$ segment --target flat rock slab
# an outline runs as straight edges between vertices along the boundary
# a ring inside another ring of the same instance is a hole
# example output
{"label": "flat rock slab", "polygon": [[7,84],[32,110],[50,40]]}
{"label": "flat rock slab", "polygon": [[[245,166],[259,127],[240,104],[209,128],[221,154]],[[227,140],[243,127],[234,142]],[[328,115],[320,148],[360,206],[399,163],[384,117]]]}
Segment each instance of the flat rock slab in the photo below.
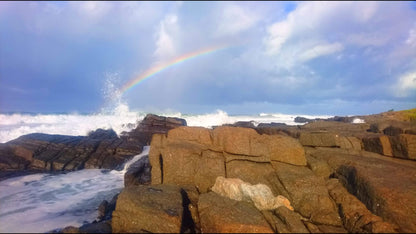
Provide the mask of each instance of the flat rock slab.
{"label": "flat rock slab", "polygon": [[123,189],[118,198],[115,211],[113,212],[112,227],[114,233],[127,232],[140,233],[144,232],[161,233],[180,233],[181,229],[183,213],[183,200],[180,187],[172,185],[155,185],[151,186],[140,185],[136,186],[133,186]]}

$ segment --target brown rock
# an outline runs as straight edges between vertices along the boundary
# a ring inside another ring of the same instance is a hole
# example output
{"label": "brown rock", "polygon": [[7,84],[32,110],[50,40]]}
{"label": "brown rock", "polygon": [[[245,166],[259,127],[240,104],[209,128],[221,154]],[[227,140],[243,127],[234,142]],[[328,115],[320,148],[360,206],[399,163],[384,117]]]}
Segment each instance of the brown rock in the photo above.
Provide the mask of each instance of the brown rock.
{"label": "brown rock", "polygon": [[288,192],[293,206],[296,212],[298,212],[303,216],[309,218],[313,222],[337,226],[341,226],[341,220],[338,214],[336,206],[329,196],[324,180],[316,176],[311,170],[306,167],[295,166],[276,162],[272,164],[275,169],[280,181],[281,181]]}
{"label": "brown rock", "polygon": [[270,163],[258,163],[247,161],[234,160],[226,164],[226,174],[228,178],[238,178],[252,184],[256,184],[259,183],[264,184],[271,188],[272,192],[275,194],[280,194],[284,196],[289,198],[287,192],[283,186],[280,182],[273,168]]}
{"label": "brown rock", "polygon": [[306,157],[308,166],[315,174],[315,175],[324,179],[328,179],[331,173],[331,171],[327,162],[323,160],[317,159],[311,156],[312,155],[307,155]]}
{"label": "brown rock", "polygon": [[341,184],[337,179],[331,179],[327,181],[327,185],[330,195],[339,207],[340,211],[340,215],[343,221],[344,226],[349,232],[354,233],[395,233],[396,231],[394,226],[389,223],[383,221],[383,219],[371,213],[362,202],[348,192]]}
{"label": "brown rock", "polygon": [[182,126],[186,126],[186,120],[178,118],[159,116],[152,114],[148,114],[139,124],[136,129],[130,132],[123,132],[121,138],[129,142],[141,145],[149,145],[153,134],[165,134],[170,130]]}
{"label": "brown rock", "polygon": [[167,135],[169,142],[182,141],[193,142],[209,146],[212,145],[212,141],[210,131],[209,129],[201,127],[179,127],[168,131]]}
{"label": "brown rock", "polygon": [[194,178],[195,185],[200,193],[206,193],[215,183],[216,178],[219,176],[225,176],[225,167],[224,158],[222,153],[215,152],[207,150],[202,152],[202,158],[198,161]]}
{"label": "brown rock", "polygon": [[244,201],[253,202],[256,208],[260,210],[272,210],[277,208],[281,206],[284,206],[291,210],[293,210],[289,200],[283,196],[279,195],[275,196],[271,190],[267,185],[261,184],[252,185],[237,178],[225,178],[221,176],[217,177],[214,186],[210,189],[214,192],[222,196],[224,196],[234,200],[240,201]]}
{"label": "brown rock", "polygon": [[201,194],[199,199],[198,206],[199,213],[201,224],[201,233],[224,233],[226,232],[231,233],[273,233],[273,231],[259,210],[257,210],[251,203],[237,201],[218,195],[210,191],[209,193]]}
{"label": "brown rock", "polygon": [[362,139],[363,145],[364,150],[388,156],[393,156],[392,148],[390,142],[389,137],[385,135],[370,135],[368,136],[367,136]]}
{"label": "brown rock", "polygon": [[151,183],[151,168],[148,156],[144,156],[141,158],[129,166],[131,167],[129,167],[124,175],[124,186],[127,187],[135,185],[141,185],[139,184],[147,185]]}
{"label": "brown rock", "polygon": [[112,226],[113,232],[117,233],[124,232],[136,232],[177,233],[181,232],[181,228],[183,213],[181,188],[173,185],[158,185],[148,186],[140,185],[123,189],[118,198],[115,211],[113,213]]}
{"label": "brown rock", "polygon": [[406,134],[400,134],[400,142],[401,142],[408,159],[416,160],[416,135]]}
{"label": "brown rock", "polygon": [[272,161],[277,161],[291,164],[296,165],[304,166],[307,164],[306,161],[304,150],[300,143],[296,139],[289,137],[279,136],[269,136],[269,143],[270,157]]}
{"label": "brown rock", "polygon": [[[247,155],[251,155],[250,142],[250,137],[257,135],[256,130],[248,128],[234,127],[222,126],[214,129],[213,132],[214,144],[220,146],[224,151],[232,154]],[[257,156],[256,154],[252,156]]]}
{"label": "brown rock", "polygon": [[302,217],[297,213],[290,210],[285,207],[280,207],[275,210],[274,209],[274,214],[284,223],[288,231],[292,233],[309,233],[308,229],[304,225],[301,220]]}
{"label": "brown rock", "polygon": [[327,161],[333,171],[335,171],[334,175],[338,178],[351,194],[355,196],[374,214],[383,218],[383,220],[399,227],[398,232],[416,232],[416,213],[413,211],[416,206],[416,178],[414,173],[416,169],[416,162],[408,160],[402,160],[394,158],[382,156],[378,154],[363,151],[360,155],[353,155],[343,152],[328,151],[324,149],[320,149],[312,153],[314,157]]}

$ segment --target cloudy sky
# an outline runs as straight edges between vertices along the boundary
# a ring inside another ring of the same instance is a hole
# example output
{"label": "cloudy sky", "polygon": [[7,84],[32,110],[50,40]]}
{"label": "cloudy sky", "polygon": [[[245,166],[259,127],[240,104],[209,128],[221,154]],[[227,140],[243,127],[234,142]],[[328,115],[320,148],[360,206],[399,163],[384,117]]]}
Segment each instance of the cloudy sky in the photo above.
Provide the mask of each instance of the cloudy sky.
{"label": "cloudy sky", "polygon": [[[146,111],[172,110],[187,113],[206,113],[221,109],[231,114],[278,113],[322,114],[339,115],[380,113],[391,109],[398,110],[416,107],[416,2],[0,2],[0,112],[96,112],[118,98],[132,109]],[[117,89],[156,65],[202,49],[220,46],[226,47],[202,56],[198,56],[163,70],[120,95]]]}

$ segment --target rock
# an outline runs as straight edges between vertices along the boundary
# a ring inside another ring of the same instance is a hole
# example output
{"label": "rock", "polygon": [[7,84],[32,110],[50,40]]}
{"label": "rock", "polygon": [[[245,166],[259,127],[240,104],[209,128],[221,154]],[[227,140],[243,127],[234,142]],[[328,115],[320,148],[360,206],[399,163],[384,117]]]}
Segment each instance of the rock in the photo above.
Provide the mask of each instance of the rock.
{"label": "rock", "polygon": [[[0,147],[0,158],[4,160],[10,158],[19,158],[26,161],[18,163],[23,164],[20,168],[37,170],[56,171],[68,171],[86,168],[98,168],[115,169],[132,156],[141,152],[141,145],[122,145],[123,141],[114,135],[114,131],[101,129],[91,133],[90,136],[85,137],[81,136],[74,136],[54,135],[35,133],[22,136],[5,144]],[[13,169],[13,164],[8,167]]]}
{"label": "rock", "polygon": [[150,232],[177,233],[181,232],[181,227],[184,210],[182,203],[183,200],[180,187],[172,185],[155,185],[149,186],[139,185],[137,186],[133,186],[123,189],[118,197],[115,211],[113,213],[112,226],[113,232],[117,233],[124,232]]}
{"label": "rock", "polygon": [[268,137],[268,146],[270,154],[270,158],[272,161],[276,161],[290,164],[304,166],[308,163],[306,163],[305,153],[303,148],[299,142],[295,139],[291,137],[287,137],[275,135],[276,136],[261,136],[264,137]]}
{"label": "rock", "polygon": [[237,127],[226,127],[222,126],[224,127],[219,127],[215,128],[212,132],[215,146],[216,145],[223,149],[226,153],[241,155],[245,155],[262,156],[255,153],[255,155],[251,154],[250,138],[254,137],[254,136],[258,135],[254,129],[245,128]]}
{"label": "rock", "polygon": [[130,132],[123,132],[121,138],[129,142],[134,142],[141,145],[149,145],[153,134],[165,134],[170,130],[176,128],[180,126],[187,126],[186,120],[180,118],[168,117],[160,116],[152,114],[148,114],[139,124],[136,129],[135,129]]}
{"label": "rock", "polygon": [[317,223],[338,226],[342,225],[336,206],[329,196],[324,180],[318,177],[309,169],[307,167],[295,166],[283,163],[276,162],[272,164],[276,171],[280,180],[288,192],[290,201],[296,212],[298,212],[303,216],[309,218],[312,222]]}
{"label": "rock", "polygon": [[363,145],[364,150],[376,153],[385,155],[386,156],[393,156],[393,152],[390,141],[389,137],[385,135],[370,135],[368,136],[367,136],[362,139]]}
{"label": "rock", "polygon": [[91,139],[103,140],[114,139],[118,138],[118,136],[116,132],[112,129],[106,130],[102,129],[98,129],[94,131],[90,131],[92,132],[88,133],[88,137]]}
{"label": "rock", "polygon": [[249,201],[253,202],[256,208],[260,210],[270,210],[275,209],[281,206],[284,206],[291,210],[293,210],[289,200],[283,196],[280,195],[275,197],[270,189],[267,185],[261,184],[252,185],[237,178],[226,178],[218,176],[215,183],[211,190],[219,195],[227,197],[234,200],[241,201]]}
{"label": "rock", "polygon": [[289,136],[295,138],[299,138],[300,130],[299,126],[289,126],[285,124],[277,123],[265,124],[267,123],[260,123],[255,129],[259,134],[276,135],[282,135]]}
{"label": "rock", "polygon": [[254,128],[256,127],[253,122],[255,121],[238,121],[232,124],[225,124],[222,126],[230,126],[237,127],[250,128]]}
{"label": "rock", "polygon": [[98,208],[98,214],[97,218],[98,220],[102,220],[104,218],[108,211],[108,201],[104,200],[100,203],[100,204]]}
{"label": "rock", "polygon": [[72,226],[68,226],[59,231],[59,233],[80,233],[79,228]]}
{"label": "rock", "polygon": [[283,186],[280,182],[271,164],[269,163],[259,163],[247,161],[237,160],[233,160],[235,161],[228,162],[226,166],[226,174],[228,178],[238,178],[252,184],[255,184],[259,183],[264,184],[271,188],[272,192],[275,194],[280,194],[287,197],[287,192]]}
{"label": "rock", "polygon": [[[243,161],[244,166],[240,170],[247,171],[252,171],[246,167],[252,167],[256,172],[249,175],[258,174],[254,177],[260,178],[265,172],[257,173],[257,165],[246,162],[264,162],[264,165],[273,170],[269,162],[276,161],[280,161],[300,165],[306,165],[306,159],[304,155],[304,150],[297,140],[286,136],[279,136],[259,135],[255,130],[247,128],[231,127],[226,127],[218,127],[213,130],[197,127],[179,127],[168,132],[167,136],[159,134],[155,134],[152,139],[149,155],[149,160],[152,167],[151,175],[153,184],[163,183],[181,185],[193,185],[197,187],[200,192],[207,192],[210,187],[215,183],[215,179],[219,176],[232,175],[237,167],[233,166]],[[270,182],[274,183],[277,178]]]}
{"label": "rock", "polygon": [[80,227],[79,228],[79,233],[111,233],[112,231],[111,223],[108,219],[107,221],[93,223],[85,224]]}
{"label": "rock", "polygon": [[383,219],[371,213],[362,202],[348,192],[341,184],[337,179],[331,179],[327,181],[327,185],[330,195],[339,207],[341,217],[345,228],[351,233],[393,233],[397,232],[395,227],[391,224],[383,221]]}
{"label": "rock", "polygon": [[285,207],[280,207],[275,210],[274,211],[275,216],[281,220],[285,225],[287,230],[292,233],[309,233],[308,229],[305,226],[301,220],[303,218],[297,213],[293,212],[293,210],[288,209]]}
{"label": "rock", "polygon": [[296,118],[295,116],[294,122],[299,123],[307,123],[315,121],[314,119],[311,119],[303,117],[297,116]]}
{"label": "rock", "polygon": [[323,147],[336,147],[340,148],[357,150],[361,150],[361,142],[358,138],[354,137],[348,137],[342,136],[336,133],[330,132],[302,132],[299,139],[300,143],[304,146]]}
{"label": "rock", "polygon": [[[407,156],[405,158],[416,160],[416,135],[406,134],[400,134],[399,136],[401,145],[402,152],[402,156],[403,155]],[[398,148],[393,148],[393,154],[396,155],[396,149]],[[398,144],[394,145],[397,146],[398,146]]]}
{"label": "rock", "polygon": [[226,232],[231,233],[273,233],[273,231],[259,210],[256,209],[252,204],[245,202],[241,202],[224,197],[211,192],[207,193],[201,194],[198,203],[198,207],[201,225],[201,233],[224,233]]}
{"label": "rock", "polygon": [[[323,148],[312,152],[312,156],[326,161],[334,172],[334,176],[339,179],[349,192],[355,196],[374,214],[381,217],[383,220],[399,227],[398,232],[416,232],[416,214],[414,208],[416,205],[416,178],[414,175],[416,168],[416,162],[408,160],[402,160],[364,151],[359,155],[353,155],[332,149],[329,151]],[[291,200],[295,208],[296,210],[295,200]]]}
{"label": "rock", "polygon": [[402,128],[391,126],[388,127],[383,130],[383,132],[384,134],[390,136],[396,136],[404,133],[404,130]]}
{"label": "rock", "polygon": [[323,160],[317,159],[313,157],[310,155],[306,155],[306,156],[308,167],[309,168],[315,173],[315,175],[324,179],[328,179],[331,173],[331,171],[327,162]]}
{"label": "rock", "polygon": [[141,158],[129,166],[131,167],[129,167],[124,175],[124,186],[127,187],[140,184],[147,185],[151,183],[151,167],[148,156],[144,156]]}

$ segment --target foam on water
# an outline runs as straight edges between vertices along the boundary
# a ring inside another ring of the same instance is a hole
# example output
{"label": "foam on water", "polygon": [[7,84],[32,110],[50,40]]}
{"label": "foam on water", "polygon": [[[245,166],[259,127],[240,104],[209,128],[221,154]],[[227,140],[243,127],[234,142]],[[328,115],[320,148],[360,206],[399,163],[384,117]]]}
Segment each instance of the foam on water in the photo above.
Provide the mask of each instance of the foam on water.
{"label": "foam on water", "polygon": [[74,226],[80,226],[85,222],[91,222],[95,220],[98,214],[97,210],[100,203],[104,200],[110,200],[115,194],[119,193],[124,186],[124,174],[128,166],[142,157],[148,154],[150,147],[146,146],[141,153],[128,162],[123,170],[119,171],[114,170],[86,169],[58,175],[44,174],[36,174],[12,178],[0,182],[0,232],[14,233],[41,232],[45,232],[71,225]]}
{"label": "foam on water", "polygon": [[31,133],[42,133],[81,136],[85,136],[89,132],[100,128],[107,129],[111,128],[119,134],[124,131],[129,131],[137,126],[137,121],[141,120],[145,117],[145,113],[130,111],[127,105],[121,103],[112,113],[101,113],[88,115],[74,114],[39,114],[35,115],[23,114],[0,114],[0,142],[3,143],[11,140],[23,135]]}

